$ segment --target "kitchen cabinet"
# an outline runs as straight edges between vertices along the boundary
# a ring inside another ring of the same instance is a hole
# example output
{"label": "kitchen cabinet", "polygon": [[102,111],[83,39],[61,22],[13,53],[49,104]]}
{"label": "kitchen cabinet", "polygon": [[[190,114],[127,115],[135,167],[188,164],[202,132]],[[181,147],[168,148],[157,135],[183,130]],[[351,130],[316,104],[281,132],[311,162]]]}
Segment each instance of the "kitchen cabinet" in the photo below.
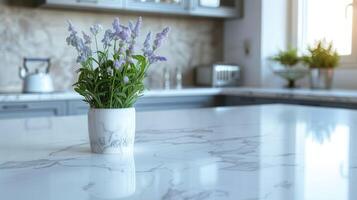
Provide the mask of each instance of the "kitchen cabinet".
{"label": "kitchen cabinet", "polygon": [[85,102],[81,100],[69,100],[71,101],[67,101],[67,114],[70,115],[82,115],[87,113],[89,108],[89,105]]}
{"label": "kitchen cabinet", "polygon": [[224,97],[218,96],[208,95],[206,96],[191,96],[169,97],[151,97],[143,98],[139,99],[135,105],[135,108],[139,111],[162,110],[181,109],[198,108],[213,107],[221,105],[222,99]]}
{"label": "kitchen cabinet", "polygon": [[[220,4],[214,5],[208,4],[204,2],[212,2],[209,0],[37,0],[38,4],[43,7],[62,8],[81,9],[104,10],[131,12],[138,13],[166,14],[205,17],[224,18],[233,18],[241,16],[242,0],[221,0]],[[211,1],[215,3],[215,0]]]}
{"label": "kitchen cabinet", "polygon": [[312,106],[323,107],[342,108],[353,109],[357,109],[357,104],[355,103],[342,102],[326,101],[317,100],[297,99],[286,98],[268,97],[259,97],[239,96],[225,96],[224,101],[221,105],[228,106],[234,106],[255,105],[280,104],[297,105]]}
{"label": "kitchen cabinet", "polygon": [[192,0],[191,3],[190,10],[190,14],[193,15],[202,16],[219,17],[230,18],[239,17],[241,14],[241,10],[243,2],[243,0],[221,0],[218,5],[213,2],[219,2],[219,1],[212,0],[214,1],[206,0]]}
{"label": "kitchen cabinet", "polygon": [[63,116],[67,114],[66,111],[66,102],[64,101],[47,101],[45,102],[10,102],[0,103],[0,119],[3,118],[22,118],[29,117],[50,116]]}
{"label": "kitchen cabinet", "polygon": [[[136,102],[135,107],[137,111],[144,111],[163,110],[182,109],[195,108],[199,108],[212,107],[222,105],[223,97],[219,96],[208,95],[206,96],[191,96],[169,97],[149,97],[141,98]],[[82,115],[88,113],[89,106],[84,102],[80,100],[72,100],[67,102],[67,115]]]}
{"label": "kitchen cabinet", "polygon": [[57,7],[68,8],[87,9],[95,9],[110,10],[114,10],[123,9],[123,0],[38,0],[38,4],[45,7]]}
{"label": "kitchen cabinet", "polygon": [[132,11],[138,11],[152,13],[173,14],[187,14],[188,12],[188,0],[125,0],[124,3],[125,10]]}
{"label": "kitchen cabinet", "polygon": [[[89,108],[88,104],[81,100],[73,100],[53,101],[48,101],[24,102],[6,102],[0,103],[0,118],[14,118],[54,116],[75,115],[83,115],[87,114]],[[213,107],[222,105],[223,100],[223,96],[215,95],[207,95],[203,96],[191,96],[169,97],[150,97],[140,98],[135,105],[136,111],[170,110],[175,109],[202,108],[209,107]]]}

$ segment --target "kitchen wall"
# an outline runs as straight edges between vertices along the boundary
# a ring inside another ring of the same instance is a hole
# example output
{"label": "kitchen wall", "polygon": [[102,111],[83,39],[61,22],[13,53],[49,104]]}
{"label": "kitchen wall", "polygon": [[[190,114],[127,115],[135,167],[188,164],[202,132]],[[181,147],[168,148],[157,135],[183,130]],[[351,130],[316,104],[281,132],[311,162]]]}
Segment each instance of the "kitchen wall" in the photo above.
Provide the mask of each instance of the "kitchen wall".
{"label": "kitchen wall", "polygon": [[[18,69],[22,64],[23,57],[50,57],[52,60],[52,68],[51,72],[57,89],[62,90],[69,90],[76,77],[75,51],[66,45],[65,40],[67,28],[66,20],[69,19],[80,29],[86,29],[91,25],[95,23],[100,23],[106,26],[110,26],[113,19],[117,16],[121,18],[121,21],[126,23],[130,20],[135,20],[140,14],[105,13],[94,11],[76,11],[60,10],[37,8],[29,5],[28,1],[15,1],[18,3],[6,3],[11,1],[0,0],[0,87],[0,91],[16,91],[21,90],[21,79],[18,78]],[[150,76],[149,83],[154,87],[160,87],[162,74],[165,67],[169,67],[173,72],[176,67],[181,68],[184,74],[184,85],[193,85],[193,67],[201,64],[205,64],[222,60],[222,21],[202,18],[194,18],[171,16],[144,16],[143,37],[139,38],[139,42],[142,42],[146,33],[150,30],[156,32],[167,26],[171,26],[171,32],[168,39],[160,50],[161,54],[168,58],[168,62],[153,65],[149,72]]]}

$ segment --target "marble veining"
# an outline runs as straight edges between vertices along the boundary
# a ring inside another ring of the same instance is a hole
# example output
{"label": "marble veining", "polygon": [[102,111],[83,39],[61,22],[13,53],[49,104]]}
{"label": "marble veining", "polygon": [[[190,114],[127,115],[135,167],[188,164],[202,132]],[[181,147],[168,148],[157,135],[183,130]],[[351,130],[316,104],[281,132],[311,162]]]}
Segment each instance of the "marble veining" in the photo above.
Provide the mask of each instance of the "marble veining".
{"label": "marble veining", "polygon": [[[1,199],[18,200],[27,199],[32,200],[59,200],[66,199],[89,200],[93,199],[162,200],[328,200],[349,200],[357,198],[357,192],[353,189],[357,180],[357,143],[357,111],[338,109],[280,105],[225,107],[170,111],[142,112],[137,113],[137,128],[134,155],[109,155],[91,154],[88,139],[86,116],[79,116],[48,118],[52,124],[41,129],[26,126],[28,119],[0,120],[0,189]],[[42,118],[32,119],[30,123],[41,122]]]}

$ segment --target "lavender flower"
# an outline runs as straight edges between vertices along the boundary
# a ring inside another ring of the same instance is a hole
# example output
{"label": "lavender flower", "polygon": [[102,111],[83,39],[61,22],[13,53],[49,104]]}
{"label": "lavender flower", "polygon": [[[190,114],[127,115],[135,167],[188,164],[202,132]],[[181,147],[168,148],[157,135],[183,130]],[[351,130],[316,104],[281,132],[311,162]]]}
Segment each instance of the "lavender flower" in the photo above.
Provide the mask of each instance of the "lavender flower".
{"label": "lavender flower", "polygon": [[134,30],[134,26],[132,22],[130,20],[128,23],[128,26],[132,33],[133,33]]}
{"label": "lavender flower", "polygon": [[90,37],[83,33],[83,38],[84,36],[85,41],[77,35],[77,32],[72,24],[73,23],[68,22],[69,25],[68,30],[70,33],[70,34],[66,39],[68,45],[75,47],[78,53],[77,62],[85,62],[91,55],[92,57],[92,51],[90,45],[89,47],[90,41]]}
{"label": "lavender flower", "polygon": [[113,35],[112,30],[108,29],[108,31],[107,29],[104,35],[104,39],[103,37],[102,42],[104,46],[104,48],[109,48],[107,47],[111,46],[111,41],[113,40],[114,34]]}
{"label": "lavender flower", "polygon": [[129,83],[129,78],[126,76],[124,76],[123,80],[125,84]]}
{"label": "lavender flower", "polygon": [[117,33],[121,32],[120,18],[119,20],[119,18],[115,18],[115,19],[112,24],[112,26],[116,33],[117,31]]}
{"label": "lavender flower", "polygon": [[169,27],[167,27],[161,32],[156,34],[156,39],[155,37],[153,49],[155,50],[160,47],[163,39],[167,37],[169,31]]}
{"label": "lavender flower", "polygon": [[[119,18],[115,18],[115,19],[112,23],[112,28],[105,31],[103,39],[101,41],[103,44],[105,51],[114,44],[119,44],[118,48],[114,49],[119,56],[120,54],[120,59],[114,60],[113,64],[115,68],[120,69],[126,64],[131,64],[135,62],[135,61],[132,55],[134,55],[136,43],[136,39],[139,35],[142,24],[142,19],[143,18],[139,17],[135,24],[130,21],[128,27],[120,24]],[[68,27],[69,35],[66,39],[68,45],[75,47],[78,53],[77,62],[84,62],[88,60],[88,58],[92,56],[93,52],[91,48],[92,40],[92,36],[82,32],[82,37],[79,37],[77,32],[75,28],[69,20],[68,23]],[[161,61],[166,61],[166,58],[158,55],[154,52],[161,46],[163,40],[167,37],[169,30],[168,26],[160,32],[156,34],[154,39],[152,42],[152,36],[151,31],[147,34],[142,48],[143,56],[145,56],[150,64]],[[97,24],[90,27],[90,31],[92,35],[97,36],[102,29],[102,25]]]}
{"label": "lavender flower", "polygon": [[124,26],[121,26],[122,31],[121,32],[120,31],[118,35],[120,39],[124,41],[128,41],[129,38],[131,34],[131,32],[129,28]]}
{"label": "lavender flower", "polygon": [[119,60],[115,60],[114,63],[114,67],[117,69],[122,70],[123,68],[123,64],[125,63],[124,59],[120,58]]}
{"label": "lavender flower", "polygon": [[72,33],[76,34],[77,32],[74,27],[72,23],[70,22],[72,21],[67,20],[68,26],[68,31]]}
{"label": "lavender flower", "polygon": [[151,38],[151,34],[150,32],[148,33],[144,42],[142,51],[143,51],[144,56],[148,58],[149,63],[152,64],[156,62],[162,61],[166,61],[166,58],[164,57],[155,55],[154,53],[161,45],[163,39],[167,37],[169,30],[169,28],[167,27],[161,32],[156,34],[156,35],[153,46],[151,48],[150,42]]}
{"label": "lavender flower", "polygon": [[144,42],[143,48],[142,50],[144,54],[144,56],[148,57],[151,56],[153,52],[152,52],[150,44],[151,36],[151,32],[149,32],[146,37],[146,38]]}
{"label": "lavender flower", "polygon": [[135,38],[139,36],[142,23],[142,17],[139,17],[137,20],[136,24],[134,25],[136,26],[131,28],[132,33],[132,37]]}
{"label": "lavender flower", "polygon": [[154,56],[150,56],[149,59],[149,63],[151,64],[161,61],[167,61],[167,59],[166,58],[161,56],[157,56],[153,55]]}
{"label": "lavender flower", "polygon": [[90,27],[90,32],[95,36],[103,29],[101,25],[100,24],[96,24]]}
{"label": "lavender flower", "polygon": [[82,31],[84,42],[85,40],[85,44],[88,44],[86,45],[91,44],[91,37],[84,32]]}

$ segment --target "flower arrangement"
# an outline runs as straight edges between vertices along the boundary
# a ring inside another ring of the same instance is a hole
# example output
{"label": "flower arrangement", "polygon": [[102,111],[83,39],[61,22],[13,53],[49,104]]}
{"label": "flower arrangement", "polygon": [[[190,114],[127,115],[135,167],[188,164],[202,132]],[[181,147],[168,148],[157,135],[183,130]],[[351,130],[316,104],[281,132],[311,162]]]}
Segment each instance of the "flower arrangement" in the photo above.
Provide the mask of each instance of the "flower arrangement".
{"label": "flower arrangement", "polygon": [[[78,54],[77,61],[80,64],[78,81],[74,85],[74,90],[84,97],[84,101],[88,103],[91,108],[130,108],[142,94],[145,88],[143,83],[147,70],[151,64],[161,61],[166,61],[166,58],[155,54],[157,49],[161,46],[163,39],[167,37],[169,31],[168,27],[164,28],[161,32],[157,33],[152,42],[151,31],[147,34],[141,50],[142,54],[135,53],[136,41],[139,36],[143,18],[139,17],[135,24],[130,21],[127,27],[121,24],[119,18],[116,18],[112,24],[112,28],[107,30],[102,34],[101,33],[103,29],[101,25],[97,24],[90,27],[90,35],[82,31],[82,38],[70,21],[68,27],[69,35],[66,39],[68,45],[73,46],[76,50]],[[98,41],[99,36],[104,35],[99,43]],[[96,50],[91,50],[93,45]]]}
{"label": "flower arrangement", "polygon": [[337,67],[339,63],[340,58],[339,55],[336,50],[333,49],[333,47],[332,43],[327,44],[324,40],[321,40],[317,42],[315,46],[311,47],[308,48],[309,54],[302,57],[303,62],[311,68],[322,68],[329,69]]}

